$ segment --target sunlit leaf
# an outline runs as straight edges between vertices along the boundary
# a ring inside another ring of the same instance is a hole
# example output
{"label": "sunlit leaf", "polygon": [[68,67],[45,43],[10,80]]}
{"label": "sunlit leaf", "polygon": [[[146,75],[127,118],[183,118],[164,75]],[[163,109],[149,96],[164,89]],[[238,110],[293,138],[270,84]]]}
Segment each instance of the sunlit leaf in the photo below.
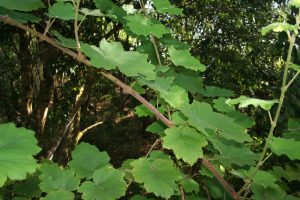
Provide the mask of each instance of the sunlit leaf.
{"label": "sunlit leaf", "polygon": [[245,96],[240,96],[239,98],[235,99],[229,99],[225,102],[228,103],[230,105],[236,105],[238,104],[240,108],[244,108],[250,106],[248,105],[253,105],[255,107],[260,107],[265,110],[267,111],[271,109],[272,106],[276,103],[278,103],[278,100],[263,100],[254,98],[250,98]]}
{"label": "sunlit leaf", "polygon": [[158,21],[145,16],[140,15],[138,14],[134,14],[136,15],[131,15],[126,17],[127,22],[126,26],[135,34],[138,35],[142,35],[146,37],[149,36],[150,33],[158,38],[160,38],[165,34],[169,33],[169,30],[162,24]]}
{"label": "sunlit leaf", "polygon": [[289,2],[289,6],[293,6],[297,8],[300,8],[300,0],[290,0]]}
{"label": "sunlit leaf", "polygon": [[277,23],[273,23],[265,27],[263,27],[261,31],[262,35],[265,35],[271,31],[278,32],[283,32],[292,31],[296,33],[298,32],[298,26],[289,24],[290,23],[282,22],[275,22]]}
{"label": "sunlit leaf", "polygon": [[23,1],[25,0],[1,0],[0,3],[0,7],[3,7],[8,9],[11,10],[26,11],[24,12],[36,10],[40,8],[44,8],[45,6],[42,2],[41,0],[26,0],[26,2]]}
{"label": "sunlit leaf", "polygon": [[97,17],[101,16],[104,16],[104,14],[98,9],[91,10],[87,8],[83,8],[79,10],[81,11],[80,12],[85,15],[90,16],[99,16]]}
{"label": "sunlit leaf", "polygon": [[204,135],[198,132],[194,129],[187,126],[183,127],[173,127],[165,130],[166,135],[163,139],[163,147],[167,149],[173,150],[174,154],[175,154],[177,159],[184,159],[182,160],[192,165],[198,160],[198,159],[203,157],[203,153],[202,148],[208,144]]}
{"label": "sunlit leaf", "polygon": [[269,145],[272,152],[279,156],[284,155],[288,156],[291,160],[295,160],[296,159],[300,160],[300,153],[299,155],[300,149],[300,141],[295,141],[295,139],[286,139],[282,138],[272,137]]}
{"label": "sunlit leaf", "polygon": [[118,170],[111,167],[104,167],[99,169],[98,169],[94,172],[93,177],[93,181],[87,181],[83,182],[78,191],[82,194],[82,198],[85,200],[91,200],[89,199],[98,200],[114,200],[119,198],[125,195],[126,189],[126,183],[124,179],[124,173]]}
{"label": "sunlit leaf", "polygon": [[162,13],[166,13],[170,15],[182,15],[182,9],[177,8],[172,5],[171,4],[168,0],[153,0],[153,3],[157,11],[157,12]]}
{"label": "sunlit leaf", "polygon": [[147,192],[151,192],[158,196],[165,198],[170,198],[174,193],[178,186],[174,183],[180,179],[181,179],[181,174],[174,166],[172,160],[158,159],[151,159],[140,158],[140,159],[133,161],[131,164],[133,168],[132,173],[135,180],[139,183],[143,184],[143,185]]}
{"label": "sunlit leaf", "polygon": [[[95,170],[105,166],[110,165],[108,162],[109,162],[109,157],[107,153],[105,152],[100,152],[96,147],[86,143],[79,143],[81,144],[77,145],[74,151],[72,151],[72,159],[69,165],[75,172],[77,177],[81,178],[86,177],[84,178],[90,179],[92,176]],[[91,160],[91,156],[92,154],[92,158]]]}
{"label": "sunlit leaf", "polygon": [[34,137],[34,132],[30,130],[23,128],[16,128],[14,124],[8,123],[10,124],[1,124],[0,127],[0,172],[0,188],[8,178],[12,180],[21,180],[26,178],[27,173],[34,173],[37,167],[37,164],[33,156],[38,153],[40,149],[37,145],[37,141]]}
{"label": "sunlit leaf", "polygon": [[168,52],[173,63],[178,66],[182,66],[186,68],[186,69],[190,69],[196,71],[201,71],[201,72],[205,71],[206,67],[198,60],[194,57],[191,54],[188,50],[178,50],[172,46],[167,49],[169,50]]}

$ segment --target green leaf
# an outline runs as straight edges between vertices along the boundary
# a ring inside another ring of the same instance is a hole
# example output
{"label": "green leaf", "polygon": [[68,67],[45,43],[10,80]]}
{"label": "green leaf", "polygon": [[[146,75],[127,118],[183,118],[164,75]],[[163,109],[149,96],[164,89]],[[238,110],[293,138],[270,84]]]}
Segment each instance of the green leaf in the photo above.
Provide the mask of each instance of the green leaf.
{"label": "green leaf", "polygon": [[165,130],[166,135],[163,139],[163,147],[167,149],[173,150],[175,155],[177,159],[183,159],[183,160],[191,165],[195,164],[198,159],[203,157],[203,153],[202,148],[208,144],[206,140],[204,135],[198,132],[194,129],[187,126],[183,127],[184,126],[180,127],[173,127]]}
{"label": "green leaf", "polygon": [[91,10],[87,8],[83,8],[79,10],[81,11],[80,12],[84,15],[89,16],[98,16],[96,17],[104,16],[104,14],[98,9]]}
{"label": "green leaf", "polygon": [[127,19],[127,23],[126,25],[129,29],[131,31],[135,34],[140,36],[144,36],[146,37],[150,35],[151,34],[157,37],[158,38],[160,38],[165,34],[169,33],[169,31],[164,25],[160,23],[160,21],[144,16],[138,14],[132,15],[125,17],[126,21]]}
{"label": "green leaf", "polygon": [[233,91],[226,89],[213,86],[205,86],[205,89],[201,91],[201,95],[202,94],[206,97],[228,97],[233,96],[235,95]]}
{"label": "green leaf", "polygon": [[290,68],[298,72],[300,71],[300,66],[296,64],[292,63],[289,65],[289,69]]}
{"label": "green leaf", "polygon": [[0,7],[3,7],[8,9],[11,10],[25,11],[26,12],[36,10],[40,8],[45,8],[45,6],[42,2],[41,0],[26,0],[26,3],[24,3],[24,0],[1,0],[0,3]]}
{"label": "green leaf", "polygon": [[51,32],[54,36],[56,36],[62,46],[69,48],[77,48],[77,45],[75,40],[71,38],[67,38],[60,34],[58,31],[55,30]]}
{"label": "green leaf", "polygon": [[188,93],[182,88],[178,86],[174,85],[173,85],[167,90],[161,90],[160,92],[160,96],[168,103],[174,108],[178,108],[178,110],[181,106],[182,105],[188,102],[189,102]]}
{"label": "green leaf", "polygon": [[199,191],[199,187],[200,187],[198,183],[194,180],[191,178],[185,178],[179,181],[180,185],[182,185],[183,188],[186,193],[189,193],[193,192],[198,193]]}
{"label": "green leaf", "polygon": [[0,127],[0,172],[0,188],[4,184],[7,179],[8,178],[12,180],[21,180],[26,178],[26,174],[35,172],[36,168],[37,168],[37,164],[33,156],[38,153],[40,149],[37,145],[37,141],[34,137],[34,132],[30,130],[23,128],[16,128],[14,124],[8,123],[10,124],[1,124]]}
{"label": "green leaf", "polygon": [[271,187],[266,188],[260,185],[254,184],[252,184],[251,187],[252,193],[253,191],[253,197],[252,195],[251,199],[256,200],[286,200],[285,193],[283,189],[278,186],[275,188],[269,188]]}
{"label": "green leaf", "polygon": [[11,10],[6,9],[2,7],[0,7],[0,15],[6,15],[13,19],[14,20],[20,23],[34,22],[38,22],[41,21],[41,18],[38,17],[28,13],[19,12]]}
{"label": "green leaf", "polygon": [[284,155],[288,156],[291,160],[295,160],[296,159],[300,160],[300,153],[299,155],[300,149],[300,141],[295,141],[295,139],[286,139],[282,138],[272,137],[269,144],[270,148],[272,151],[274,153],[279,156]]}
{"label": "green leaf", "polygon": [[69,191],[59,190],[57,191],[51,191],[43,198],[40,199],[43,200],[59,200],[57,199],[62,200],[74,200],[75,196],[74,193],[73,193]]}
{"label": "green leaf", "polygon": [[135,180],[139,183],[144,184],[144,188],[145,188],[147,192],[151,192],[158,196],[165,198],[170,198],[174,193],[178,186],[177,186],[175,182],[182,178],[181,174],[174,166],[172,160],[162,159],[151,159],[140,158],[140,159],[133,161],[131,164],[133,168],[132,173]]}
{"label": "green leaf", "polygon": [[189,51],[190,50],[177,50],[174,46],[170,46],[168,49],[168,53],[173,63],[178,66],[183,66],[184,68],[202,72],[205,71],[206,67],[202,64],[194,57],[193,57]]}
{"label": "green leaf", "polygon": [[13,187],[15,188],[13,189],[15,193],[24,196],[29,197],[31,198],[36,197],[36,198],[41,196],[42,192],[39,187],[40,179],[39,181],[38,176],[34,175],[35,176],[28,176],[26,180],[22,182],[17,182]]}
{"label": "green leaf", "polygon": [[[54,18],[59,18],[65,20],[73,20],[75,16],[75,13],[73,5],[70,3],[58,2],[49,7],[48,11],[49,13],[49,17]],[[82,14],[81,16],[80,14],[78,17],[79,20],[83,18]]]}
{"label": "green leaf", "polygon": [[124,173],[118,170],[111,167],[104,167],[99,169],[98,169],[94,172],[93,177],[93,182],[89,181],[87,181],[83,182],[78,191],[82,194],[82,198],[85,200],[91,200],[89,199],[98,200],[114,200],[119,198],[126,194],[126,183],[124,179]]}
{"label": "green leaf", "polygon": [[134,77],[139,76],[148,80],[153,80],[155,77],[155,70],[154,72],[155,66],[148,63],[146,54],[141,54],[135,51],[124,51],[123,47],[122,47],[121,43],[117,42],[113,42],[109,43],[104,38],[100,43],[100,48],[92,45],[84,44],[81,47],[82,52],[91,58],[91,64],[96,67],[102,67],[108,70],[113,69],[118,65],[119,70],[127,76]]}
{"label": "green leaf", "polygon": [[289,6],[293,6],[297,8],[300,8],[300,0],[290,0],[289,2]]}
{"label": "green leaf", "polygon": [[238,142],[250,141],[251,139],[249,135],[245,133],[244,128],[238,124],[234,123],[232,119],[222,114],[214,112],[209,104],[205,103],[202,103],[195,101],[191,104],[186,104],[181,106],[180,110],[188,119],[188,123],[196,128],[201,132],[207,134],[206,129],[210,129],[217,133],[221,136],[229,140],[234,140]]}
{"label": "green leaf", "polygon": [[299,164],[295,164],[291,165],[286,164],[284,170],[282,167],[278,166],[274,166],[273,169],[272,173],[279,179],[284,178],[289,182],[296,181],[300,181],[300,166]]}
{"label": "green leaf", "polygon": [[165,124],[164,124],[160,121],[156,121],[154,122],[147,127],[146,131],[152,133],[158,134],[159,136],[163,136],[165,135],[164,130],[167,128]]}
{"label": "green leaf", "polygon": [[[105,152],[100,152],[96,147],[89,144],[83,142],[78,145],[77,145],[75,149],[72,153],[72,160],[69,165],[75,172],[77,177],[80,178],[86,177],[84,178],[90,179],[92,176],[95,170],[105,166],[110,165],[109,162],[109,157],[107,153]],[[90,157],[92,154],[93,158],[91,159]]]}
{"label": "green leaf", "polygon": [[122,8],[114,3],[110,0],[93,0],[96,6],[96,8],[100,9],[102,12],[106,13],[106,15],[115,21],[119,21],[123,23],[125,23],[124,17],[128,14],[122,9]]}
{"label": "green leaf", "polygon": [[154,114],[143,104],[140,105],[135,107],[134,111],[136,115],[137,113],[138,117],[152,117]]}
{"label": "green leaf", "polygon": [[39,177],[41,181],[40,186],[41,190],[44,192],[48,192],[56,190],[61,190],[72,191],[77,189],[79,185],[79,181],[80,180],[76,179],[75,174],[72,170],[68,169],[64,169],[60,168],[57,164],[50,164],[44,163],[39,169],[41,173]]}
{"label": "green leaf", "polygon": [[170,15],[183,15],[182,13],[182,9],[177,8],[171,5],[169,1],[167,0],[153,0],[153,3],[157,11],[158,12],[163,14],[166,13]]}
{"label": "green leaf", "polygon": [[238,143],[232,140],[229,140],[218,138],[211,140],[211,141],[215,149],[217,149],[220,153],[220,155],[215,155],[215,158],[220,161],[223,165],[228,166],[232,166],[230,165],[235,164],[239,166],[250,166],[255,165],[257,160],[259,159],[259,155],[251,151],[249,147],[245,146],[244,144]]}
{"label": "green leaf", "polygon": [[298,26],[289,24],[290,23],[282,22],[275,22],[277,23],[273,23],[267,26],[262,28],[261,32],[263,36],[270,32],[271,31],[277,32],[281,32],[283,31],[285,32],[290,31],[294,31],[296,34],[298,31]]}
{"label": "green leaf", "polygon": [[181,69],[179,73],[172,73],[172,77],[173,75],[175,77],[174,84],[175,84],[190,92],[194,94],[200,91],[203,86],[203,81],[201,76],[193,70]]}
{"label": "green leaf", "polygon": [[263,100],[254,98],[250,98],[245,96],[240,96],[239,98],[235,99],[229,99],[225,102],[228,103],[230,105],[235,105],[239,104],[239,108],[244,108],[250,106],[248,105],[253,105],[255,107],[260,107],[265,110],[267,111],[271,109],[272,106],[276,103],[278,103],[278,100]]}
{"label": "green leaf", "polygon": [[288,130],[283,133],[283,137],[287,139],[294,138],[296,141],[300,141],[300,119],[289,119],[288,124]]}
{"label": "green leaf", "polygon": [[170,89],[172,82],[173,84],[174,78],[175,77],[158,77],[154,80],[149,81],[141,80],[139,81],[141,84],[146,85],[151,88],[158,91],[164,91]]}

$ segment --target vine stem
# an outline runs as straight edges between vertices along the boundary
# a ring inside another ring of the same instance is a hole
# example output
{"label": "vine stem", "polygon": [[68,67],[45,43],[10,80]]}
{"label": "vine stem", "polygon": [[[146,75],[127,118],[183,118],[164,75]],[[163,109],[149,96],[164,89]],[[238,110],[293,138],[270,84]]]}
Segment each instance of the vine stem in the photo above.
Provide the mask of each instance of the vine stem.
{"label": "vine stem", "polygon": [[[70,56],[75,60],[84,64],[89,67],[92,67],[90,63],[84,56],[80,56],[76,53],[68,48],[63,47],[56,43],[56,41],[43,34],[38,32],[35,30],[16,21],[7,16],[0,16],[0,21],[1,21],[12,26],[14,26],[24,30],[47,42],[64,53]],[[130,87],[112,75],[104,72],[101,72],[102,75],[113,82],[120,87],[126,92],[131,95],[143,104],[159,119],[168,127],[171,128],[174,124],[162,114],[150,103]],[[211,163],[206,159],[202,158],[201,162],[214,176],[228,193],[230,194],[232,198],[236,200],[241,200],[237,194],[232,186],[219,174]]]}
{"label": "vine stem", "polygon": [[80,49],[81,47],[80,46],[79,33],[78,35],[79,29],[78,23],[79,9],[81,0],[77,0],[77,3],[74,5],[76,5],[75,9],[74,24],[74,32],[76,43],[78,55],[82,56],[80,55],[82,55]]}
{"label": "vine stem", "polygon": [[[294,44],[295,46],[296,34],[294,33],[290,34],[288,34],[289,47],[287,56],[286,61],[284,67],[284,71],[282,80],[281,91],[277,109],[273,121],[271,115],[269,115],[270,117],[270,122],[271,126],[262,152],[253,173],[252,173],[249,181],[242,187],[238,193],[240,196],[242,192],[243,192],[248,189],[251,184],[251,180],[256,174],[259,169],[263,164],[266,161],[265,156],[269,147],[269,143],[274,134],[274,131],[277,125],[278,121],[281,111],[285,97],[286,92],[288,88],[296,78],[298,75],[298,73],[293,77],[289,83],[287,83],[287,77],[289,69],[290,64],[292,60],[292,55]],[[300,11],[298,11],[298,14],[296,18],[296,26],[299,26],[300,20]]]}

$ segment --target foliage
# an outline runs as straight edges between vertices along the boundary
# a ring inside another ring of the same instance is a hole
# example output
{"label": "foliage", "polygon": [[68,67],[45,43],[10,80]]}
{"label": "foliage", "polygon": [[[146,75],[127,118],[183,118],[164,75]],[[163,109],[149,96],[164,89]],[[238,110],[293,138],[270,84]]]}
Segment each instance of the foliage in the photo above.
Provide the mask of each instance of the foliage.
{"label": "foliage", "polygon": [[[86,66],[77,65],[69,70],[82,81],[81,87],[73,87],[75,103],[66,104],[72,109],[65,112],[65,118],[57,118],[57,124],[61,125],[55,133],[50,132],[43,147],[48,159],[64,151],[63,144],[72,143],[75,148],[71,154],[71,161],[67,160],[64,167],[52,161],[38,161],[33,158],[40,150],[31,130],[16,127],[10,123],[0,126],[0,186],[3,186],[3,196],[12,196],[16,198],[27,198],[56,199],[62,196],[66,199],[108,199],[129,198],[134,195],[133,199],[162,198],[166,199],[183,197],[218,199],[226,195],[236,199],[238,195],[253,199],[296,198],[300,193],[285,182],[300,181],[295,175],[299,170],[299,119],[289,119],[288,129],[282,133],[275,132],[278,124],[288,90],[299,74],[299,66],[293,63],[293,52],[298,32],[300,20],[300,11],[295,17],[295,23],[287,22],[277,22],[262,28],[263,36],[270,32],[285,32],[288,38],[288,49],[284,64],[280,65],[283,69],[282,84],[278,100],[266,100],[242,96],[233,99],[235,91],[204,84],[203,72],[210,69],[191,54],[189,45],[173,37],[174,33],[165,22],[178,16],[184,17],[181,11],[166,0],[154,0],[153,4],[140,1],[139,10],[133,13],[127,12],[119,5],[109,0],[95,0],[85,4],[79,0],[75,1],[57,1],[47,7],[41,0],[31,0],[26,3],[15,0],[2,0],[0,4],[1,20],[10,25],[16,26],[49,43]],[[155,142],[143,157],[128,160],[118,169],[112,165],[107,152],[101,152],[94,146],[83,142],[75,146],[78,141],[92,126],[80,131],[80,122],[74,123],[81,115],[81,109],[89,95],[91,84],[98,73],[116,83],[123,91],[119,94],[128,93],[144,104],[134,108],[138,117],[155,116],[163,122],[154,122],[145,130],[158,135]],[[97,24],[103,19],[114,26],[112,30],[119,27],[123,28],[119,34],[127,37],[127,44],[116,39],[112,41],[104,36],[100,39],[92,39],[91,33],[87,36],[81,27],[89,18],[96,19]],[[270,129],[265,140],[258,148],[254,148],[258,139],[253,133],[254,120],[235,109],[234,104],[243,110],[251,106],[263,108],[270,121]],[[23,84],[31,78],[30,73],[26,76],[26,69],[32,67],[32,63],[26,63],[31,57],[31,52],[23,52],[26,58],[20,57]],[[29,99],[33,92],[27,93],[24,87],[23,106],[28,118],[32,115]],[[45,33],[38,33],[36,26],[31,24],[47,15]],[[125,82],[133,82],[145,98],[111,74],[117,74],[126,78]],[[65,30],[51,26],[57,20],[72,30],[72,34],[68,35]],[[19,34],[19,42],[31,45],[26,35]],[[293,0],[288,5],[299,8],[299,1]],[[58,67],[54,71],[64,70],[49,62],[55,58],[49,58],[48,66]],[[63,91],[59,90],[54,94],[65,99]],[[46,137],[40,127],[37,138]],[[160,141],[162,148],[158,151],[153,151]],[[22,23],[31,22],[25,27],[17,23],[14,19]],[[235,188],[231,188],[229,181],[236,183]],[[47,34],[55,36],[58,40],[52,40]],[[217,15],[226,21],[227,16]],[[61,63],[65,64],[66,60],[59,58]],[[32,12],[38,9],[42,14]],[[60,101],[61,110],[65,108]],[[286,161],[281,161],[284,154]],[[20,21],[22,15],[27,17]],[[245,46],[241,50],[248,51]],[[152,107],[151,102],[157,104]],[[68,150],[73,148],[67,145]],[[27,125],[31,123],[28,119]]]}

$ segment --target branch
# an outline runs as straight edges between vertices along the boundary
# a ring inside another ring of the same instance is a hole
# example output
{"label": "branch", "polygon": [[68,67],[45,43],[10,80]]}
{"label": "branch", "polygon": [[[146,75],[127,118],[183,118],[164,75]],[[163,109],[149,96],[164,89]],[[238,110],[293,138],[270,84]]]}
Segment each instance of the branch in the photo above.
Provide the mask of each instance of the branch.
{"label": "branch", "polygon": [[79,132],[75,140],[75,144],[77,144],[84,134],[91,129],[99,125],[103,124],[103,121],[99,122],[98,122],[91,125],[83,130]]}
{"label": "branch", "polygon": [[[71,50],[63,47],[58,44],[52,39],[38,32],[33,29],[22,24],[12,19],[7,16],[0,16],[0,21],[2,21],[7,24],[20,28],[36,36],[52,45],[66,54],[70,56],[74,59],[90,67],[92,67],[90,63],[84,56],[80,56]],[[147,107],[150,111],[154,113],[156,117],[162,121],[167,127],[172,127],[173,123],[162,114],[150,103],[130,87],[112,75],[104,72],[101,72],[102,75],[113,82],[120,87],[129,94],[131,95]],[[209,161],[204,158],[202,158],[202,164],[210,170],[210,171],[217,179],[224,188],[231,196],[234,199],[240,199],[236,192],[235,192],[233,187],[221,176],[218,173],[214,168],[214,167]]]}

